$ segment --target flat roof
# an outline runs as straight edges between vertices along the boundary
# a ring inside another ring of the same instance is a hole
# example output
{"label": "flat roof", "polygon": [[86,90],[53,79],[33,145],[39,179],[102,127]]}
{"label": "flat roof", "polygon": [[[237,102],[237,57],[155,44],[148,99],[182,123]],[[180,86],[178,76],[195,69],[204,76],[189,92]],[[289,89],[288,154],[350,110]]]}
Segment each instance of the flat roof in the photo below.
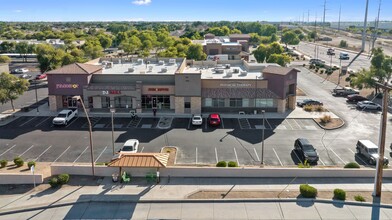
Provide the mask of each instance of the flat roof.
{"label": "flat roof", "polygon": [[257,79],[262,79],[262,75],[261,70],[259,71],[249,71],[242,65],[234,65],[226,66],[226,64],[219,64],[215,66],[213,66],[215,67],[198,65],[188,66],[184,69],[183,73],[201,73],[201,79],[226,79],[230,80],[235,79],[255,79],[257,76]]}
{"label": "flat roof", "polygon": [[164,75],[166,74],[170,74],[174,75],[181,63],[177,62],[172,64],[167,63],[169,62],[159,63],[159,61],[157,62],[149,62],[147,65],[144,61],[143,63],[139,62],[114,63],[108,62],[100,63],[100,65],[107,66],[103,68],[102,74],[132,74],[136,75],[141,74],[160,74]]}

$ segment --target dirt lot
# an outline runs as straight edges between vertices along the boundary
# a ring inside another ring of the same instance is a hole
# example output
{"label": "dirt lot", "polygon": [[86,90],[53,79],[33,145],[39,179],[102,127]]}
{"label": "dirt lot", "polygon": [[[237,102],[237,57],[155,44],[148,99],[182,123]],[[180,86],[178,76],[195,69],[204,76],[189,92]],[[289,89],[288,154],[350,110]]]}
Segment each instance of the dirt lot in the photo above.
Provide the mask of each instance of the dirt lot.
{"label": "dirt lot", "polygon": [[[200,191],[188,196],[188,199],[233,199],[250,198],[254,199],[261,198],[302,198],[299,191],[282,191],[284,192],[276,191]],[[355,201],[354,196],[359,195],[363,196],[366,202],[371,202],[373,198],[372,196],[372,192],[368,191],[346,191],[346,201]],[[333,191],[319,191],[317,198],[322,199],[333,199]],[[387,204],[392,204],[392,192],[383,192],[381,202]]]}

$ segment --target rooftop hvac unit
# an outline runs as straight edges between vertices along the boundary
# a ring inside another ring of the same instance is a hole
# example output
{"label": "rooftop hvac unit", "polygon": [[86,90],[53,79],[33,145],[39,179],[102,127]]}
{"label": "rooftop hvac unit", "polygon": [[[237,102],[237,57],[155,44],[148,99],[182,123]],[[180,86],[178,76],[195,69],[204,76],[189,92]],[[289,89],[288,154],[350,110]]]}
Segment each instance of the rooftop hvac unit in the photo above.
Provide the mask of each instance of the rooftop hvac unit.
{"label": "rooftop hvac unit", "polygon": [[176,64],[176,60],[174,59],[169,59],[169,64],[173,65]]}
{"label": "rooftop hvac unit", "polygon": [[164,65],[166,63],[162,60],[160,60],[159,63],[159,65]]}
{"label": "rooftop hvac unit", "polygon": [[226,75],[228,77],[232,77],[232,73],[231,72],[227,72]]}
{"label": "rooftop hvac unit", "polygon": [[109,62],[106,64],[106,68],[112,68],[113,66],[113,62]]}
{"label": "rooftop hvac unit", "polygon": [[247,76],[247,71],[241,71],[240,75],[243,76]]}
{"label": "rooftop hvac unit", "polygon": [[153,70],[153,66],[148,66],[149,73],[150,72]]}
{"label": "rooftop hvac unit", "polygon": [[239,73],[239,69],[238,68],[234,68],[233,71],[233,73]]}
{"label": "rooftop hvac unit", "polygon": [[167,68],[165,67],[161,69],[162,74],[163,73],[166,73],[167,72]]}
{"label": "rooftop hvac unit", "polygon": [[143,59],[137,59],[137,63],[141,65],[143,64]]}
{"label": "rooftop hvac unit", "polygon": [[130,68],[128,68],[128,72],[132,73],[133,71],[134,73],[134,68],[132,67]]}
{"label": "rooftop hvac unit", "polygon": [[231,65],[230,64],[226,64],[225,67],[226,69],[230,69]]}
{"label": "rooftop hvac unit", "polygon": [[216,68],[215,69],[215,73],[224,73],[224,69]]}

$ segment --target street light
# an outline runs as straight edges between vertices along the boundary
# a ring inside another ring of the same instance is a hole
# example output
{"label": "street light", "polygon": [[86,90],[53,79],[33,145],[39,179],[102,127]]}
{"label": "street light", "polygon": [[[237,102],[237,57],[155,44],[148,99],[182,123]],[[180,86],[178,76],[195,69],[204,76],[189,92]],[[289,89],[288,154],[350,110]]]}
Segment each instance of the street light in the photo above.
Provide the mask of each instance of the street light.
{"label": "street light", "polygon": [[262,149],[261,160],[261,164],[264,164],[264,138],[265,122],[265,110],[263,109],[262,111],[261,109],[263,121],[262,136]]}
{"label": "street light", "polygon": [[114,147],[114,118],[115,108],[111,108],[110,110],[111,114],[112,130],[112,147],[113,155],[115,154]]}
{"label": "street light", "polygon": [[91,157],[92,171],[92,175],[95,176],[94,160],[93,149],[92,129],[92,127],[90,119],[84,104],[83,99],[82,101],[81,96],[74,96],[73,99],[80,100],[80,102],[83,108],[85,114],[87,118],[89,129],[89,135],[90,149]]}

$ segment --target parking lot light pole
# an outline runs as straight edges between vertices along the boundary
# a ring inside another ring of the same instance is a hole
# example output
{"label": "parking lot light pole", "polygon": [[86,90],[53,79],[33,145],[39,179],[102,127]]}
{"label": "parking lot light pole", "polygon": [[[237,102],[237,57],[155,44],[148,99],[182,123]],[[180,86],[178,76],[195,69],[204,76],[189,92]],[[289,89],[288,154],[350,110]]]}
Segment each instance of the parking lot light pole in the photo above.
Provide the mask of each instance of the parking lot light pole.
{"label": "parking lot light pole", "polygon": [[114,118],[115,108],[111,108],[110,110],[111,114],[112,130],[112,149],[113,155],[115,154],[114,145]]}
{"label": "parking lot light pole", "polygon": [[73,98],[80,101],[81,104],[83,108],[85,115],[86,115],[89,129],[89,135],[90,149],[91,157],[92,171],[92,175],[95,176],[95,169],[94,162],[93,147],[92,130],[92,126],[88,113],[86,109],[83,101],[81,97],[79,96],[74,96]]}
{"label": "parking lot light pole", "polygon": [[264,109],[260,112],[262,112],[263,123],[262,136],[262,147],[261,160],[261,164],[264,164],[264,138],[265,122],[265,111]]}
{"label": "parking lot light pole", "polygon": [[39,113],[38,97],[37,90],[37,80],[34,80],[35,84],[34,88],[35,86],[35,94],[37,109],[37,113]]}

